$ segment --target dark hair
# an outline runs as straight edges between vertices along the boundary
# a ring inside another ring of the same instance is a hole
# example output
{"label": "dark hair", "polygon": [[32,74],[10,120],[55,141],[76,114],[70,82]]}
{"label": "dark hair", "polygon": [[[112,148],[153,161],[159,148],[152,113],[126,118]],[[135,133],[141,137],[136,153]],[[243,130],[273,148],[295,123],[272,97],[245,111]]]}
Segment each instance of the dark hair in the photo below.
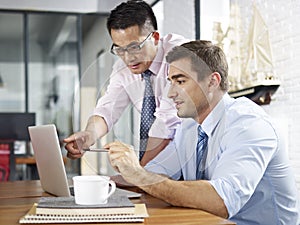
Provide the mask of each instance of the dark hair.
{"label": "dark hair", "polygon": [[198,76],[198,80],[203,80],[205,76],[213,72],[218,72],[221,76],[221,81],[220,86],[222,90],[227,91],[228,89],[228,66],[225,54],[224,53],[221,48],[209,41],[199,40],[195,40],[197,41],[192,41],[175,47],[170,51],[166,57],[167,62],[171,63],[178,60],[183,58],[187,58],[191,60],[192,69],[197,72]]}
{"label": "dark hair", "polygon": [[111,29],[125,29],[132,26],[138,25],[141,31],[146,30],[150,32],[157,30],[157,21],[154,13],[150,5],[143,1],[139,0],[131,0],[122,3],[112,10],[110,15],[107,20],[107,28],[109,33],[111,34]]}

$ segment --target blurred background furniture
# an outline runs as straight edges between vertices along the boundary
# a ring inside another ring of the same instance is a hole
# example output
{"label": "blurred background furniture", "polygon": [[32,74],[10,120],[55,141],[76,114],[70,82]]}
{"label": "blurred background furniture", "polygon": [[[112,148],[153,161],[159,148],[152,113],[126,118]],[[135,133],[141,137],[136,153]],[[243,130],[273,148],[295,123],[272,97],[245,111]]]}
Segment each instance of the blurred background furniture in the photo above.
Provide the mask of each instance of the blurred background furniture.
{"label": "blurred background furniture", "polygon": [[14,150],[14,142],[11,140],[0,140],[0,181],[14,180],[15,171],[15,167]]}
{"label": "blurred background furniture", "polygon": [[[20,162],[22,158],[25,159],[29,157],[33,158],[32,157],[29,146],[29,142],[30,140],[27,128],[30,126],[35,125],[35,113],[29,113],[10,112],[6,113],[0,113],[0,180],[5,181],[10,180],[10,181],[18,179],[17,175],[16,166],[16,160]],[[24,151],[18,151],[21,145],[19,143],[23,142]],[[26,163],[26,170],[28,169],[33,170]],[[34,171],[31,171],[31,173],[36,174]],[[14,143],[18,142],[18,146]]]}

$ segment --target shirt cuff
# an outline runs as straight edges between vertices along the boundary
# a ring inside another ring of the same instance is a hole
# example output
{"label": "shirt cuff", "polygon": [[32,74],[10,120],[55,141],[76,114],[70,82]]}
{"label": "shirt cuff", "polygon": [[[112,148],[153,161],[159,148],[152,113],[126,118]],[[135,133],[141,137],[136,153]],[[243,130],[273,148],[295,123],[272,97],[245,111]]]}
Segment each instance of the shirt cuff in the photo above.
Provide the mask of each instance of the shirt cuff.
{"label": "shirt cuff", "polygon": [[241,202],[240,198],[236,192],[235,192],[233,187],[229,183],[224,180],[220,179],[215,179],[217,180],[211,180],[209,181],[211,185],[212,185],[218,194],[223,200],[228,212],[230,218],[237,214],[241,207]]}

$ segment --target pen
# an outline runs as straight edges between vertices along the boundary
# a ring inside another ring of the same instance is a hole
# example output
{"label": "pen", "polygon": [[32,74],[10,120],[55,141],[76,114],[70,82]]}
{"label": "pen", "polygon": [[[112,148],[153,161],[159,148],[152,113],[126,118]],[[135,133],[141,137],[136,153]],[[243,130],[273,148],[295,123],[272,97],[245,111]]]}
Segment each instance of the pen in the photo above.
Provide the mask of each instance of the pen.
{"label": "pen", "polygon": [[83,149],[83,151],[94,152],[107,152],[110,150],[103,148],[97,148],[93,149],[87,148],[89,149]]}

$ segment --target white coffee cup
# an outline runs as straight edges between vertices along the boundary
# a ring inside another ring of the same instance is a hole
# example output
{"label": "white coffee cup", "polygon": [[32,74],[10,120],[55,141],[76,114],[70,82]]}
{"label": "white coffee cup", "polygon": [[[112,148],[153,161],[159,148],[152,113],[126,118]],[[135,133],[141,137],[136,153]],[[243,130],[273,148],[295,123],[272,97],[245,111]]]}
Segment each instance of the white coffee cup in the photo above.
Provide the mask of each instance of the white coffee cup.
{"label": "white coffee cup", "polygon": [[[87,205],[106,204],[109,197],[114,193],[116,189],[116,185],[114,181],[110,180],[111,179],[107,176],[91,175],[88,175],[84,176],[77,176],[73,177],[73,182],[75,199],[75,203],[78,204],[83,205]],[[111,186],[110,192],[109,190],[109,186]]]}

